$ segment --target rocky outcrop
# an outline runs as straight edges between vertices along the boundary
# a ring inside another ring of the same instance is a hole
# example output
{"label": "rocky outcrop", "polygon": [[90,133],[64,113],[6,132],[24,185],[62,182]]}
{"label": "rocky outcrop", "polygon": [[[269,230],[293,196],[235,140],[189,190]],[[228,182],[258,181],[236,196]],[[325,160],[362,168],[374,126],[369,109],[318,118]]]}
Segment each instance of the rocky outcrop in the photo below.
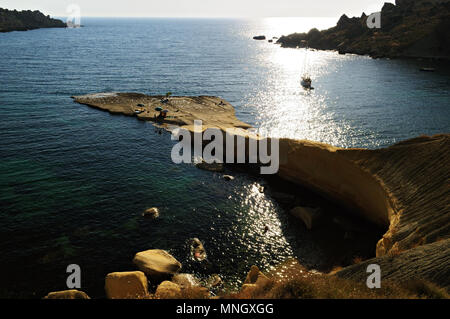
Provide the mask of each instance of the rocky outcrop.
{"label": "rocky outcrop", "polygon": [[64,291],[51,292],[43,299],[90,299],[90,298],[85,292],[77,290],[66,290]]}
{"label": "rocky outcrop", "polygon": [[137,253],[133,259],[133,263],[143,272],[148,276],[151,281],[157,281],[175,274],[181,269],[182,265],[171,255],[167,251],[163,250],[154,249]]}
{"label": "rocky outcrop", "polygon": [[50,18],[50,16],[46,16],[42,13],[38,11],[23,11],[9,10],[0,8],[0,32],[24,31],[42,28],[63,28],[67,27],[66,23],[60,20]]}
{"label": "rocky outcrop", "polygon": [[381,11],[381,28],[368,28],[367,23],[368,16],[363,13],[361,17],[348,18],[345,14],[339,20],[336,26],[327,30],[321,31],[313,29],[307,33],[297,33],[281,37],[277,42],[283,47],[307,47],[324,50],[336,50],[343,54],[348,53],[367,55],[374,57],[389,57],[393,58],[404,57],[450,58],[450,38],[447,31],[450,26],[450,0],[422,1],[405,0],[396,1],[396,5],[386,2]]}
{"label": "rocky outcrop", "polygon": [[[237,119],[235,115],[235,111],[232,105],[222,99],[217,97],[205,96],[192,97],[184,96],[171,96],[170,99],[164,106],[169,112],[167,118],[162,119],[158,117],[159,111],[154,110],[161,105],[161,100],[166,96],[153,96],[137,93],[98,93],[72,97],[76,102],[85,105],[107,111],[113,114],[121,114],[131,116],[136,116],[141,120],[177,125],[188,129],[192,129],[195,120],[201,120],[203,124],[204,130],[208,127],[214,127],[222,129],[231,128],[238,128],[247,129],[252,126]],[[136,114],[136,110],[144,110],[142,113]],[[137,106],[140,104],[145,106],[143,107]]]}
{"label": "rocky outcrop", "polygon": [[106,295],[108,299],[142,299],[148,297],[148,286],[147,279],[144,273],[140,271],[134,271],[132,272],[114,272],[107,275],[105,279],[105,287]]}

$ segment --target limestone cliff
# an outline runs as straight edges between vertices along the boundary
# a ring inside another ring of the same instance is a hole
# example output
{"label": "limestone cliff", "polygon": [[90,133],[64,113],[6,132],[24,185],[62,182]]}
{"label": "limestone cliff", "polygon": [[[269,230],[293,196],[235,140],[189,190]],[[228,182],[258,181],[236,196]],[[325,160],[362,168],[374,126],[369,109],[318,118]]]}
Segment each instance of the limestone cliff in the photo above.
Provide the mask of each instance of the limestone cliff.
{"label": "limestone cliff", "polygon": [[308,186],[352,208],[367,219],[382,226],[388,227],[388,231],[378,243],[376,251],[379,257],[391,252],[397,252],[450,237],[450,168],[448,164],[448,154],[450,154],[450,135],[443,134],[430,137],[424,136],[399,143],[387,148],[378,150],[356,149],[341,149],[324,144],[306,141],[284,140],[280,141],[280,155],[281,163],[279,175],[294,182]]}

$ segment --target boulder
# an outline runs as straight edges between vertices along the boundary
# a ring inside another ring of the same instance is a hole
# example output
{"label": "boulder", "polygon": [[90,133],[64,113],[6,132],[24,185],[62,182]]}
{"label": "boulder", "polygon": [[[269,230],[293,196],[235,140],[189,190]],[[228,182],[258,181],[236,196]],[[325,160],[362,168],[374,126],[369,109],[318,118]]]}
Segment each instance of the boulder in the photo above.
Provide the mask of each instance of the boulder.
{"label": "boulder", "polygon": [[224,164],[222,163],[206,163],[204,160],[203,162],[196,164],[196,167],[200,169],[209,171],[214,172],[223,172],[224,170]]}
{"label": "boulder", "polygon": [[144,217],[148,217],[154,219],[158,218],[160,214],[159,209],[155,207],[152,207],[143,212],[142,215]]}
{"label": "boulder", "polygon": [[64,291],[51,292],[43,299],[90,299],[90,298],[85,292],[77,290],[66,290]]}
{"label": "boulder", "polygon": [[260,271],[258,267],[254,265],[255,266],[252,266],[244,282],[244,286],[246,284],[253,284],[257,286],[261,286],[266,284],[270,279]]}
{"label": "boulder", "polygon": [[254,36],[253,39],[256,40],[266,40],[266,36],[262,35],[258,35],[260,36]]}
{"label": "boulder", "polygon": [[106,295],[108,299],[140,299],[144,298],[148,296],[148,284],[147,279],[144,273],[140,271],[134,271],[132,272],[116,272],[110,273],[106,276],[105,281],[105,287]]}
{"label": "boulder", "polygon": [[149,250],[140,252],[135,255],[133,262],[141,271],[148,275],[150,280],[154,280],[157,281],[165,277],[171,276],[176,273],[180,270],[182,266],[180,262],[175,259],[174,257],[164,250],[152,249],[154,250]]}
{"label": "boulder", "polygon": [[290,211],[291,215],[300,219],[303,221],[307,229],[311,230],[314,226],[314,228],[320,223],[321,217],[320,209],[319,208],[299,207],[295,207]]}
{"label": "boulder", "polygon": [[179,285],[182,289],[187,288],[196,287],[200,286],[200,282],[199,281],[196,277],[191,274],[175,274],[172,279],[172,282]]}
{"label": "boulder", "polygon": [[179,298],[181,292],[181,288],[178,284],[168,281],[163,281],[157,288],[155,293],[155,297],[159,299],[175,299]]}
{"label": "boulder", "polygon": [[234,177],[230,175],[225,175],[223,176],[224,180],[229,181],[235,180],[234,179]]}

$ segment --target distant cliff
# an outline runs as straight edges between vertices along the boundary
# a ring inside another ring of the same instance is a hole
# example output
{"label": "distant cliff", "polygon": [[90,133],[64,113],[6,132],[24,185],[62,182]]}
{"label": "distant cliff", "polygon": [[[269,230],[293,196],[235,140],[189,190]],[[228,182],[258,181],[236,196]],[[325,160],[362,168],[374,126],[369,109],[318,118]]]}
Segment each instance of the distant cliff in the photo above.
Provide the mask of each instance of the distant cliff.
{"label": "distant cliff", "polygon": [[323,50],[336,50],[343,54],[348,53],[367,55],[374,57],[386,57],[397,58],[401,57],[450,58],[450,7],[450,0],[396,0],[396,4],[385,3],[381,12],[381,29],[371,29],[367,27],[367,16],[363,13],[361,17],[348,18],[345,14],[339,20],[336,26],[327,30],[321,31],[313,29],[307,33],[297,33],[280,37],[277,43],[284,47],[308,47]]}
{"label": "distant cliff", "polygon": [[24,31],[36,29],[41,28],[66,28],[66,23],[60,20],[50,18],[50,16],[46,16],[39,11],[23,11],[9,10],[0,8],[0,32],[20,31]]}

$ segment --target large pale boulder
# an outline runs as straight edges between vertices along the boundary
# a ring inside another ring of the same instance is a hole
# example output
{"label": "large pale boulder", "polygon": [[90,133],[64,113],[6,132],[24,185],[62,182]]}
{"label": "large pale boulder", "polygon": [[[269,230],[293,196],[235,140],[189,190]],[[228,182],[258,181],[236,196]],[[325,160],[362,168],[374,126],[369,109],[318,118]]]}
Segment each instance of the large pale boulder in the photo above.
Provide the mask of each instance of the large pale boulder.
{"label": "large pale boulder", "polygon": [[304,225],[305,223],[306,228],[310,230],[315,227],[320,223],[321,217],[320,209],[318,208],[300,207],[300,206],[294,208],[290,211],[291,215],[298,218],[303,221]]}
{"label": "large pale boulder", "polygon": [[155,293],[155,297],[159,299],[175,299],[179,298],[181,292],[181,288],[178,284],[168,281],[163,281],[157,288]]}
{"label": "large pale boulder", "polygon": [[77,290],[66,290],[64,291],[51,292],[43,299],[90,299],[90,298],[85,292]]}
{"label": "large pale boulder", "polygon": [[135,255],[133,262],[141,271],[148,275],[150,280],[158,280],[165,277],[170,276],[176,273],[180,270],[182,266],[180,262],[175,259],[174,257],[164,250],[152,249],[154,250],[149,250],[140,252]]}
{"label": "large pale boulder", "polygon": [[105,289],[107,298],[112,299],[140,299],[148,297],[148,284],[147,279],[144,273],[140,271],[134,271],[132,272],[116,272],[110,273],[106,276],[105,281]]}

